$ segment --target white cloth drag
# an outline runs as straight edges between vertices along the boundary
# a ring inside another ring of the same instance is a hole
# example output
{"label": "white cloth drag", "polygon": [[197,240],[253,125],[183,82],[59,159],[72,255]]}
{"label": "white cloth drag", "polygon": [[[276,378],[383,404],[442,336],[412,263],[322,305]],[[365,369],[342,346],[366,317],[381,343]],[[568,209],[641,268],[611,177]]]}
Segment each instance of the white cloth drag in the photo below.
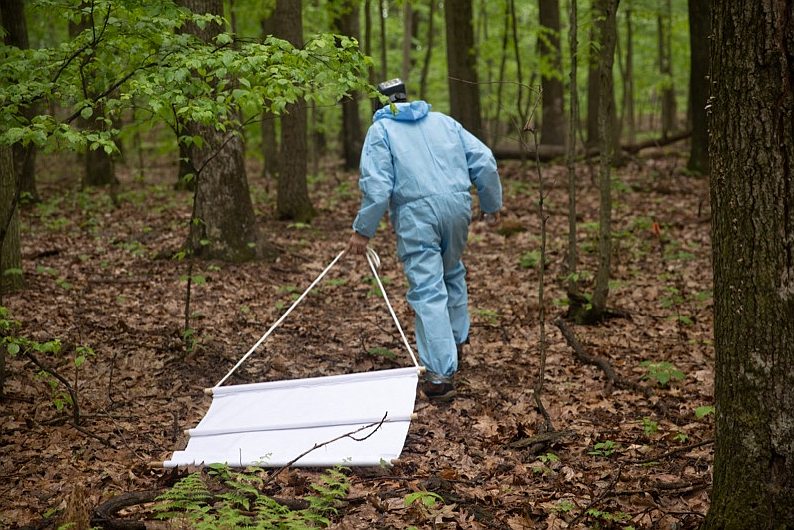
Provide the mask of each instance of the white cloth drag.
{"label": "white cloth drag", "polygon": [[409,428],[415,400],[419,374],[422,370],[392,308],[377,272],[381,260],[373,250],[367,248],[367,260],[415,367],[341,375],[230,386],[221,386],[286,317],[344,254],[340,252],[336,257],[282,316],[212,389],[213,401],[206,415],[195,428],[188,431],[190,438],[184,451],[175,451],[171,459],[163,463],[164,467],[220,463],[236,467],[256,465],[265,467],[298,466],[331,466],[335,465],[368,466],[387,464],[399,457]]}
{"label": "white cloth drag", "polygon": [[213,388],[213,401],[207,413],[196,428],[189,430],[190,440],[184,451],[176,451],[170,461],[163,462],[165,467],[218,463],[239,467],[252,465],[279,467],[290,463],[296,466],[330,466],[338,464],[354,466],[370,466],[388,463],[400,456],[409,427],[415,400],[419,369],[415,367],[313,378],[250,384]]}

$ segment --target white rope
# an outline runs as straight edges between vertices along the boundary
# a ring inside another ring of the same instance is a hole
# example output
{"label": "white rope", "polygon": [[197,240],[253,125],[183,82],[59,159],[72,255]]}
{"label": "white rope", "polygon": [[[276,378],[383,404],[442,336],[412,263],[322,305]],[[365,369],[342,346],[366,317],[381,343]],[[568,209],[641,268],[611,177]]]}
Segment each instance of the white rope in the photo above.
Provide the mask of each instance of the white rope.
{"label": "white rope", "polygon": [[239,368],[242,364],[289,314],[303,299],[311,290],[325,275],[346,252],[342,250],[336,257],[309,286],[297,300],[292,305],[270,328],[251,348],[238,362],[214,387],[218,387]]}
{"label": "white rope", "polygon": [[[334,259],[310,285],[290,307],[270,328],[249,350],[237,363],[213,388],[220,386],[230,377],[281,323],[327,273],[347,251],[341,251]],[[366,253],[368,262],[383,295],[384,299],[401,335],[415,366],[419,367],[419,364],[402,329],[389,301],[375,267],[380,267],[380,260],[375,251],[368,247]]]}
{"label": "white rope", "polygon": [[416,367],[420,366],[408,341],[405,335],[397,317],[391,305],[385,290],[380,279],[376,269],[380,267],[380,259],[374,250],[368,247],[367,250],[367,260],[374,275],[379,287],[390,313],[393,318],[411,358]]}

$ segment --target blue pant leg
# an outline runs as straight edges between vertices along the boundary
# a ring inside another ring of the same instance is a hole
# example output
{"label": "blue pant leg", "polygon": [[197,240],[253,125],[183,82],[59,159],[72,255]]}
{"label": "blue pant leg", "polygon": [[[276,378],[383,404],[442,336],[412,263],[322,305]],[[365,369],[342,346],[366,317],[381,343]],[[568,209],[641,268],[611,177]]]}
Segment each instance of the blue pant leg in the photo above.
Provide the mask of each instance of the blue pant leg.
{"label": "blue pant leg", "polygon": [[443,199],[444,207],[438,210],[445,213],[441,240],[442,256],[444,267],[444,280],[448,296],[447,308],[456,344],[461,344],[468,339],[470,323],[468,308],[467,287],[465,279],[466,270],[461,260],[467,242],[471,213],[471,200],[469,194],[448,196]]}
{"label": "blue pant leg", "polygon": [[402,208],[393,221],[397,235],[398,255],[403,262],[406,277],[409,283],[407,299],[416,315],[415,330],[418,352],[423,365],[433,374],[443,377],[450,377],[457,369],[457,359],[455,341],[448,311],[448,294],[444,278],[444,266],[441,250],[441,239],[435,213],[431,207],[424,208],[412,203],[411,207]]}

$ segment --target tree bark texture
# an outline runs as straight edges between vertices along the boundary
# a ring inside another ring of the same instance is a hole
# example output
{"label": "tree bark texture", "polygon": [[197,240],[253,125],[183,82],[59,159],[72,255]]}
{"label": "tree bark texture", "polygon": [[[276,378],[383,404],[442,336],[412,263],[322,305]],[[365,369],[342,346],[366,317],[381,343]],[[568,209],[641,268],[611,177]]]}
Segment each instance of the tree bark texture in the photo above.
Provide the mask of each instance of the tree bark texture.
{"label": "tree bark texture", "polygon": [[704,529],[789,529],[794,519],[794,0],[716,0],[711,3],[713,36],[711,51],[711,166],[710,179],[713,241],[716,429],[712,501]]}
{"label": "tree bark texture", "polygon": [[565,123],[563,103],[562,64],[560,10],[559,0],[539,0],[539,20],[544,32],[545,38],[540,40],[540,53],[554,69],[554,75],[545,75],[541,77],[542,99],[542,114],[540,136],[542,144],[553,145],[565,145]]}
{"label": "tree bark texture", "polygon": [[[593,46],[588,46],[588,73],[587,90],[586,143],[587,147],[597,146],[599,137],[598,116],[600,93],[599,68],[599,52],[596,52]],[[590,42],[599,42],[599,35],[603,33],[601,27],[603,24],[602,14],[605,9],[605,0],[592,0],[591,10],[594,21],[590,29]]]}
{"label": "tree bark texture", "polygon": [[481,119],[479,89],[476,65],[476,58],[472,17],[472,0],[447,0],[444,4],[446,24],[447,57],[449,81],[450,107],[451,116],[461,123],[469,132],[483,140],[483,132]]}
{"label": "tree bark texture", "polygon": [[692,134],[690,154],[687,167],[691,171],[703,174],[707,174],[709,170],[709,163],[708,144],[709,140],[708,125],[708,117],[706,109],[709,93],[709,78],[710,40],[709,0],[688,0],[690,35],[690,71],[689,102],[691,113],[691,126]]}
{"label": "tree bark texture", "polygon": [[[307,113],[304,101],[286,105],[286,112],[281,117],[281,136],[279,164],[279,175],[277,191],[277,215],[279,219],[303,222],[310,222],[315,213],[308,194],[307,173],[308,150],[307,145]],[[303,43],[302,14],[301,3],[291,0],[277,0],[275,10],[276,36],[288,41],[296,47],[301,47]]]}
{"label": "tree bark texture", "polygon": [[2,294],[13,290],[22,288],[24,284],[23,276],[19,274],[4,274],[7,269],[22,269],[22,267],[18,206],[15,202],[16,189],[17,183],[14,167],[12,150],[6,146],[0,146],[0,224],[0,232],[3,236],[0,252],[0,278],[2,282],[0,296],[0,304],[2,304]]}
{"label": "tree bark texture", "polygon": [[[24,49],[29,48],[29,40],[23,0],[0,0],[0,23],[6,32],[4,40],[6,45]],[[13,146],[14,166],[23,197],[35,201],[40,200],[36,185],[35,174],[36,147],[32,142],[26,146],[19,143]],[[27,120],[36,115],[36,108],[29,108],[25,113]]]}
{"label": "tree bark texture", "polygon": [[611,168],[612,156],[611,141],[614,128],[614,111],[613,69],[616,40],[616,14],[619,0],[607,0],[604,5],[603,20],[600,37],[601,46],[601,56],[599,72],[600,91],[598,121],[599,125],[600,161],[600,177],[599,182],[600,196],[599,219],[599,263],[596,275],[592,301],[591,320],[600,320],[606,309],[611,271],[611,210],[612,206],[611,193]]}
{"label": "tree bark texture", "polygon": [[[190,144],[188,151],[190,161],[196,172],[196,185],[193,220],[188,237],[187,246],[194,254],[203,258],[237,262],[260,258],[270,258],[276,253],[264,243],[259,231],[251,202],[244,159],[244,144],[238,130],[219,131],[213,126],[190,122],[186,126],[190,136],[200,136],[203,141],[202,145]],[[223,14],[223,0],[180,0],[180,4],[197,13]],[[223,29],[214,24],[208,24],[202,29],[192,26],[189,31],[208,43]]]}
{"label": "tree bark texture", "polygon": [[[360,117],[358,100],[355,93],[349,98],[344,99],[342,103],[342,151],[345,170],[354,170],[359,167],[360,157],[364,139],[362,126]],[[360,39],[359,18],[359,8],[357,2],[349,2],[345,7],[345,11],[339,18],[338,23],[339,31],[343,34]]]}

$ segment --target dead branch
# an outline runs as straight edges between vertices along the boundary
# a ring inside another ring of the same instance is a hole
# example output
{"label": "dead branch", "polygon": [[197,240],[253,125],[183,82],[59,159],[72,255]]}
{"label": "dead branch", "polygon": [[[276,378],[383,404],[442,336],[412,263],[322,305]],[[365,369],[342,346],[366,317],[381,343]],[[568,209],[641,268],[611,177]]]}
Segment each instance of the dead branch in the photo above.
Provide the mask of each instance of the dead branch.
{"label": "dead branch", "polygon": [[560,330],[566,340],[573,350],[578,360],[583,363],[593,365],[599,367],[604,373],[607,378],[607,392],[611,392],[612,387],[634,390],[642,393],[647,397],[651,397],[653,394],[652,390],[620,376],[616,374],[611,365],[606,359],[592,356],[586,353],[582,345],[569,325],[561,318],[556,318],[554,323]]}
{"label": "dead branch", "polygon": [[[356,441],[363,441],[375,434],[387,419],[388,411],[380,421],[369,424],[321,443],[316,444],[311,448],[296,457],[270,475],[263,485],[264,486],[270,483],[283,471],[308,454],[322,447],[344,438],[350,438]],[[362,438],[357,438],[353,435],[372,427],[375,427],[371,432]]]}
{"label": "dead branch", "polygon": [[146,525],[140,521],[129,521],[114,519],[113,515],[125,508],[132,506],[153,502],[165,490],[148,490],[150,491],[128,492],[114,497],[106,501],[93,510],[91,517],[91,526],[100,526],[106,530],[146,530]]}
{"label": "dead branch", "polygon": [[[509,447],[515,449],[520,449],[528,447],[534,448],[534,446],[546,447],[569,435],[573,434],[573,431],[567,430],[563,431],[558,431],[541,433],[509,443]],[[528,451],[533,454],[535,454],[539,451],[533,450]]]}
{"label": "dead branch", "polygon": [[[534,150],[524,149],[520,146],[513,147],[499,146],[494,146],[493,151],[495,157],[500,160],[511,159],[525,159],[536,158],[543,162],[549,162],[561,158],[567,154],[564,146],[548,145],[540,145]],[[635,154],[645,149],[670,145],[691,137],[691,131],[685,131],[668,137],[651,139],[633,144],[626,144],[621,146],[621,150],[630,154]],[[595,147],[589,147],[585,150],[577,150],[576,156],[590,158],[599,155],[599,149]]]}

